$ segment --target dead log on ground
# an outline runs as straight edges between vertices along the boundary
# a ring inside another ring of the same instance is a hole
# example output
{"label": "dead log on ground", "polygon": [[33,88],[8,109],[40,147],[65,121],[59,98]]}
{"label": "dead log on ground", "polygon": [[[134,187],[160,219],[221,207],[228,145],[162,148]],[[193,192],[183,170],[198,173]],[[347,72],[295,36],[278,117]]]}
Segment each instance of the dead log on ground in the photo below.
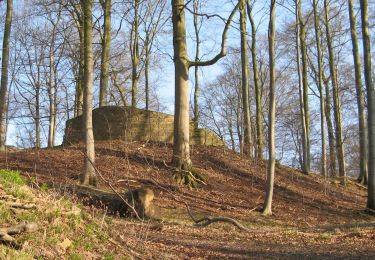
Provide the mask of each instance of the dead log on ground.
{"label": "dead log on ground", "polygon": [[22,245],[18,243],[14,237],[12,236],[14,235],[26,232],[28,233],[33,232],[38,230],[38,226],[36,223],[23,221],[16,225],[8,227],[2,228],[0,228],[0,242],[10,246],[18,250],[22,248]]}
{"label": "dead log on ground", "polygon": [[[95,188],[87,186],[79,185],[64,185],[59,187],[60,190],[71,192],[81,198],[84,204],[93,205],[98,207],[102,207],[107,208],[108,212],[112,214],[118,214],[121,216],[132,216],[135,210],[140,218],[148,218],[153,217],[154,213],[154,206],[152,202],[154,198],[154,194],[152,190],[148,188],[142,188],[131,190],[122,194],[110,192]],[[53,186],[56,188],[56,185]]]}

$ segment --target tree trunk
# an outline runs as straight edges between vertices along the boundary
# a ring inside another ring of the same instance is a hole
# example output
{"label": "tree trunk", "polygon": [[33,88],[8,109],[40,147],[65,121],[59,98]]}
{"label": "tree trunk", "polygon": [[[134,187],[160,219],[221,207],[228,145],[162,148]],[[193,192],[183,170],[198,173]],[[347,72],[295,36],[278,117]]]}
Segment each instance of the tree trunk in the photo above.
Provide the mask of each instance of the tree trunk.
{"label": "tree trunk", "polygon": [[334,132],[331,113],[331,104],[330,102],[331,98],[329,84],[329,80],[324,78],[324,70],[323,72],[323,81],[325,88],[326,99],[325,100],[325,110],[327,127],[328,131],[329,151],[329,168],[330,176],[332,177],[336,177],[336,158],[335,139]]}
{"label": "tree trunk", "polygon": [[149,70],[150,52],[150,42],[148,32],[146,36],[145,47],[146,48],[145,55],[145,105],[146,105],[145,109],[148,110],[149,110]]}
{"label": "tree trunk", "polygon": [[6,135],[6,130],[5,119],[7,111],[7,104],[8,76],[9,51],[9,46],[11,30],[12,17],[13,7],[13,0],[7,0],[7,9],[6,14],[4,34],[3,38],[2,61],[1,77],[0,88],[0,151],[5,151],[6,147],[5,145]]}
{"label": "tree trunk", "polygon": [[251,149],[251,126],[250,117],[249,94],[249,88],[248,61],[247,44],[246,13],[246,0],[241,0],[240,13],[240,21],[241,43],[241,58],[242,80],[242,103],[243,107],[244,129],[244,153],[249,156],[252,154]]}
{"label": "tree trunk", "polygon": [[[194,116],[193,120],[195,124],[195,127],[198,127],[199,115],[199,67],[195,65],[194,70],[195,81],[194,86]],[[198,0],[194,0],[194,28],[196,40],[195,59],[195,61],[199,61],[199,57],[200,53],[199,54],[200,46],[199,26],[198,24],[198,14],[199,10],[198,5]]]}
{"label": "tree trunk", "polygon": [[324,94],[323,81],[322,54],[320,40],[319,18],[317,10],[317,4],[316,0],[313,0],[314,18],[315,36],[316,40],[316,44],[318,64],[318,86],[320,94],[320,103],[321,125],[321,173],[324,177],[328,177],[327,173],[326,158],[326,131],[325,118],[326,120],[325,111],[325,99]]}
{"label": "tree trunk", "polygon": [[141,0],[135,0],[134,15],[134,20],[132,25],[131,36],[131,46],[130,51],[131,49],[132,67],[132,103],[131,101],[132,108],[136,108],[137,95],[138,89],[138,76],[139,54],[139,48],[138,21],[138,17],[139,1]]}
{"label": "tree trunk", "polygon": [[310,145],[310,120],[308,92],[309,88],[308,83],[308,74],[307,69],[308,65],[307,58],[306,35],[306,26],[302,19],[302,15],[301,4],[299,4],[299,14],[300,36],[301,47],[302,69],[303,92],[304,117],[306,130],[305,128],[305,139],[306,145],[305,150],[306,156],[306,160],[304,163],[304,173],[307,174],[310,172],[310,154],[311,150]]}
{"label": "tree trunk", "polygon": [[104,8],[104,33],[102,43],[101,69],[100,80],[100,90],[99,103],[99,107],[106,106],[107,104],[108,88],[109,74],[109,60],[111,40],[111,0],[105,0],[103,8]]}
{"label": "tree trunk", "polygon": [[263,159],[263,152],[264,148],[263,139],[263,132],[262,115],[263,111],[262,104],[262,94],[261,85],[259,81],[258,63],[257,58],[256,30],[256,26],[252,14],[250,5],[248,0],[247,3],[247,12],[250,22],[252,30],[252,42],[251,46],[252,64],[255,90],[256,110],[256,144],[257,148],[256,149],[257,153],[256,155],[259,159]]}
{"label": "tree trunk", "polygon": [[80,42],[79,51],[79,68],[76,86],[76,90],[75,111],[75,116],[79,116],[82,115],[83,111],[83,97],[84,87],[83,82],[84,84],[85,63],[85,50],[84,29],[84,23],[82,20],[79,24],[80,28],[79,29],[79,38]]}
{"label": "tree trunk", "polygon": [[85,168],[82,174],[81,183],[84,185],[91,185],[96,186],[96,174],[94,165],[95,161],[95,155],[94,140],[92,122],[92,110],[93,88],[93,63],[92,40],[92,0],[81,0],[81,6],[84,11],[84,19],[85,51],[85,66],[84,87],[85,85],[84,94],[84,118],[85,140],[85,146],[86,150],[85,155]]}
{"label": "tree trunk", "polygon": [[361,11],[363,43],[364,55],[364,62],[365,80],[367,93],[368,103],[368,140],[369,144],[368,171],[368,196],[367,207],[375,211],[375,102],[375,92],[372,77],[371,50],[371,45],[369,28],[368,7],[368,0],[360,0]]}
{"label": "tree trunk", "polygon": [[55,72],[56,74],[55,65],[55,54],[54,56],[55,48],[56,28],[56,24],[54,24],[54,27],[52,32],[50,45],[49,66],[50,70],[49,81],[49,90],[48,88],[49,94],[49,105],[50,109],[49,122],[49,127],[48,142],[47,146],[50,148],[54,147],[55,138],[56,126],[56,83],[56,77]]}
{"label": "tree trunk", "polygon": [[268,133],[269,156],[267,172],[266,195],[264,203],[263,211],[263,215],[272,215],[272,207],[273,187],[274,183],[275,163],[275,116],[276,112],[275,91],[275,20],[276,0],[271,0],[270,9],[270,17],[268,33],[269,49],[270,76],[270,88],[269,97],[270,101],[269,110],[269,135]]}
{"label": "tree trunk", "polygon": [[174,130],[174,138],[173,157],[172,161],[174,165],[180,169],[187,170],[191,170],[192,164],[190,157],[189,136],[189,103],[188,70],[189,66],[186,42],[185,12],[184,7],[184,0],[172,0],[172,11],[173,33],[174,60],[175,68],[175,107]]}
{"label": "tree trunk", "polygon": [[301,4],[299,0],[296,0],[296,35],[297,67],[299,82],[299,97],[301,118],[302,134],[302,170],[304,174],[309,174],[309,162],[308,164],[309,159],[308,152],[309,154],[308,143],[308,127],[306,118],[305,91],[305,78],[304,80],[305,74],[304,65],[301,66],[301,51],[305,50],[301,46],[302,39],[305,39],[302,35],[301,31],[304,26],[300,18],[301,14]]}
{"label": "tree trunk", "polygon": [[337,76],[335,66],[335,60],[333,50],[331,35],[329,20],[328,15],[328,0],[324,0],[325,17],[326,29],[326,34],[327,44],[329,56],[329,63],[333,93],[334,114],[335,124],[336,147],[339,167],[339,174],[342,179],[343,184],[346,184],[346,177],[345,160],[343,143],[342,134],[342,129],[341,114],[340,109],[341,109],[339,92],[337,80]]}
{"label": "tree trunk", "polygon": [[356,20],[353,0],[348,0],[349,12],[350,23],[353,57],[354,61],[355,77],[356,92],[358,111],[358,123],[359,131],[360,159],[360,173],[358,181],[363,184],[367,184],[367,174],[368,176],[367,167],[367,147],[366,126],[365,119],[366,121],[363,89],[361,88],[363,87],[361,75],[361,63],[359,53],[358,38],[356,28]]}

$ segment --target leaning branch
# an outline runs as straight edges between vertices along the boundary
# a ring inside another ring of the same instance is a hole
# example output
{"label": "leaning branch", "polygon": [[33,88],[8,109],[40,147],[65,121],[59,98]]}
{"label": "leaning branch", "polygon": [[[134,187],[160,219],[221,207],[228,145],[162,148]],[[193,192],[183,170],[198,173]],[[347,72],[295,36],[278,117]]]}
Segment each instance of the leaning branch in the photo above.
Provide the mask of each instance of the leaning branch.
{"label": "leaning branch", "polygon": [[242,1],[238,1],[237,5],[235,7],[232,11],[227,21],[226,22],[225,27],[223,31],[222,38],[221,49],[220,53],[216,55],[213,59],[205,61],[192,61],[190,60],[188,61],[189,67],[202,66],[209,66],[214,64],[219,60],[225,56],[226,56],[226,45],[227,33],[234,16],[238,9],[241,2]]}

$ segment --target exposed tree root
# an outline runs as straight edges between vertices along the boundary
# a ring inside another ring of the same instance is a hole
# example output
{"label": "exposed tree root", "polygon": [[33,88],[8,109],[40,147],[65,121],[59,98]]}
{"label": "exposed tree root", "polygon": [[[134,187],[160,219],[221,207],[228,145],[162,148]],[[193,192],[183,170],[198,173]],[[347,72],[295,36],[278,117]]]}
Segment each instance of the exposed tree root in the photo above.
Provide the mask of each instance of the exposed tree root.
{"label": "exposed tree root", "polygon": [[12,236],[14,235],[26,232],[28,233],[33,232],[38,230],[38,226],[36,223],[23,221],[16,225],[4,228],[0,228],[0,242],[4,244],[8,245],[18,250],[22,249],[22,245],[17,242],[16,239]]}
{"label": "exposed tree root", "polygon": [[185,185],[191,188],[196,188],[199,184],[203,185],[207,185],[204,177],[198,170],[192,167],[192,168],[188,170],[175,167],[174,167],[167,165],[165,161],[163,161],[164,165],[168,168],[174,171],[173,172],[172,174],[178,185]]}

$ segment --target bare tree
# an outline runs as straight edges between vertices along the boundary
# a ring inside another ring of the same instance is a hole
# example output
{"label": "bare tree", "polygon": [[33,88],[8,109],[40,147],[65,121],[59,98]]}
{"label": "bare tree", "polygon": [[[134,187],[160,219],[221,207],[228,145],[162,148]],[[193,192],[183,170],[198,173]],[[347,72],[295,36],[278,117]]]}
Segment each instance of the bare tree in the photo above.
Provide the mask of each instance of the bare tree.
{"label": "bare tree", "polygon": [[7,0],[7,7],[5,25],[3,40],[2,61],[1,77],[0,90],[0,151],[4,151],[6,149],[5,145],[6,135],[6,129],[5,122],[7,107],[7,101],[8,79],[8,74],[9,52],[9,48],[11,28],[13,8],[13,0]]}
{"label": "bare tree", "polygon": [[268,119],[269,123],[268,134],[268,150],[269,156],[267,172],[266,193],[263,209],[263,215],[272,215],[272,208],[273,188],[274,184],[275,164],[275,113],[276,115],[275,106],[276,102],[275,101],[275,28],[276,6],[276,0],[271,0],[270,5],[270,15],[268,32],[269,50],[270,76],[269,103],[269,115]]}

